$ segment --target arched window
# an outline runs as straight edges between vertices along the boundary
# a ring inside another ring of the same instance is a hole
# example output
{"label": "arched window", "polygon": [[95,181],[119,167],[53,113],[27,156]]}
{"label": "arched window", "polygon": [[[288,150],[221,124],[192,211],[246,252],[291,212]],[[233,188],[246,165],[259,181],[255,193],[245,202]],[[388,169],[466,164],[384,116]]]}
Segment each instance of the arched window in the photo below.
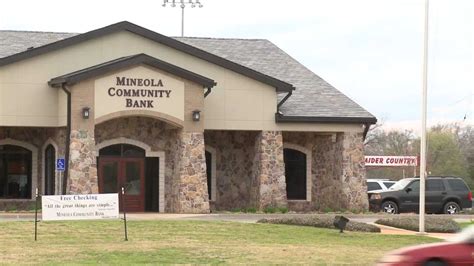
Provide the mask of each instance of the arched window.
{"label": "arched window", "polygon": [[208,190],[209,200],[212,200],[212,173],[212,154],[208,151],[206,149],[205,154],[206,166],[207,180],[207,184]]}
{"label": "arched window", "polygon": [[285,177],[287,194],[287,200],[307,200],[307,158],[306,154],[300,151],[294,149],[288,148],[284,148]]}
{"label": "arched window", "polygon": [[54,195],[55,193],[55,169],[56,153],[55,149],[53,145],[49,144],[46,148],[45,151],[44,158],[44,171],[45,185],[44,194],[47,195]]}
{"label": "arched window", "polygon": [[132,145],[128,144],[114,144],[116,145],[111,145],[103,148],[99,150],[99,156],[105,156],[124,157],[145,157],[145,150],[137,146]]}
{"label": "arched window", "polygon": [[207,181],[209,200],[211,201],[215,201],[216,199],[217,194],[216,173],[216,158],[217,154],[216,149],[210,146],[206,146],[205,149],[206,171],[207,177]]}
{"label": "arched window", "polygon": [[32,174],[32,152],[22,147],[13,145],[0,145],[0,198],[9,198],[13,199],[26,198],[31,198]]}

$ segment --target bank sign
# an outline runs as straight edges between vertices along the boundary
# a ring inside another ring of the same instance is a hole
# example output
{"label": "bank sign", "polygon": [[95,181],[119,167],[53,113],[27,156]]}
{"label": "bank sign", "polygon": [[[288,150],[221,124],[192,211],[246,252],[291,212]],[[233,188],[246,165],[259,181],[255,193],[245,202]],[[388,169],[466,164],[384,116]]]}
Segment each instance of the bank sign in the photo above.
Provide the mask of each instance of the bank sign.
{"label": "bank sign", "polygon": [[418,164],[418,157],[416,156],[365,156],[365,166],[417,166]]}
{"label": "bank sign", "polygon": [[116,112],[131,111],[144,111],[159,112],[183,120],[184,118],[184,82],[172,77],[167,73],[141,66],[140,66],[120,72],[95,80],[95,118]]}
{"label": "bank sign", "polygon": [[42,220],[48,221],[53,220],[80,220],[103,219],[119,219],[119,210],[118,193],[111,193],[109,194],[97,194],[75,195],[66,195],[44,196],[41,197],[42,203]]}

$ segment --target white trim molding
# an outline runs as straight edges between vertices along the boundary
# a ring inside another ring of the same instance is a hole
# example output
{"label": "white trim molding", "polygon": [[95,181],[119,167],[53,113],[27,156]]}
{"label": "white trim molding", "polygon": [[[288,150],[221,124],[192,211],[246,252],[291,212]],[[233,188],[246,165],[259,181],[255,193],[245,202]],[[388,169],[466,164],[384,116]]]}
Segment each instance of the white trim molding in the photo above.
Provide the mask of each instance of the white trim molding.
{"label": "white trim molding", "polygon": [[[41,149],[41,154],[42,162],[41,166],[42,186],[42,195],[44,195],[45,191],[46,181],[45,170],[46,160],[45,155],[46,149],[48,145],[52,145],[55,150],[55,157],[56,161],[59,157],[58,150],[58,145],[50,138],[48,138],[48,139],[43,145]],[[59,178],[59,176],[58,172],[55,166],[55,189],[54,193],[55,195],[59,195],[61,194],[62,182],[61,178]]]}
{"label": "white trim molding", "polygon": [[159,213],[164,213],[166,204],[165,203],[165,151],[152,151],[150,146],[147,144],[137,140],[121,137],[113,139],[106,140],[96,145],[97,155],[99,150],[105,147],[118,144],[128,144],[136,146],[141,148],[145,150],[145,157],[159,157],[159,189],[158,187],[159,193],[159,203],[158,201],[159,209]]}
{"label": "white trim molding", "polygon": [[[311,201],[312,199],[312,169],[312,153],[311,149],[295,144],[289,143],[284,143],[283,145],[283,149],[291,149],[296,150],[305,154],[306,156],[306,201]],[[300,200],[287,200],[290,201],[302,201]]]}
{"label": "white trim molding", "polygon": [[211,155],[211,189],[210,194],[211,192],[210,201],[216,201],[217,190],[216,181],[216,166],[217,154],[217,150],[214,148],[210,146],[206,145],[205,147],[205,151],[209,152]]}
{"label": "white trim molding", "polygon": [[[32,152],[31,173],[31,200],[35,199],[35,195],[36,189],[38,185],[38,148],[32,144],[25,142],[16,140],[9,138],[4,139],[0,140],[0,145],[12,145],[21,147],[31,151]],[[20,199],[10,199],[13,200],[22,200]]]}

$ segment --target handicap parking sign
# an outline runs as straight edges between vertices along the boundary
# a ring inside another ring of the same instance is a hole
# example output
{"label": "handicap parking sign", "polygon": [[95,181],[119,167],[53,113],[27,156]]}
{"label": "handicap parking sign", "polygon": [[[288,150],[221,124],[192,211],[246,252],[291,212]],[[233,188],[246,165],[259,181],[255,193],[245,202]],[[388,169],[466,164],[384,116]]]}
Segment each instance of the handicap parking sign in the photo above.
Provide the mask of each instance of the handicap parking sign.
{"label": "handicap parking sign", "polygon": [[60,158],[56,160],[56,170],[59,171],[65,171],[65,160],[64,158]]}

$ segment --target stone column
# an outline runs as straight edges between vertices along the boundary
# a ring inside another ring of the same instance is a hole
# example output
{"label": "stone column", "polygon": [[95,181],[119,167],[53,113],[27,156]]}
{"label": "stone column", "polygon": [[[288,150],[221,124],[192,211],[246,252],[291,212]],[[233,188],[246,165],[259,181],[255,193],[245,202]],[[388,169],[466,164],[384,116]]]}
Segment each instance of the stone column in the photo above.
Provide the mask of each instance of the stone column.
{"label": "stone column", "polygon": [[[98,193],[98,181],[96,160],[95,139],[94,100],[94,81],[90,80],[82,82],[70,87],[71,95],[71,131],[70,136],[68,174],[67,194],[85,194]],[[82,117],[82,111],[84,107],[90,108],[90,115],[88,119]]]}
{"label": "stone column", "polygon": [[205,153],[204,136],[203,132],[181,132],[180,136],[178,152],[178,166],[177,177],[174,181],[176,182],[175,186],[177,191],[177,197],[174,208],[177,213],[209,213],[210,209],[209,206],[206,169]]}
{"label": "stone column", "polygon": [[254,172],[252,188],[253,200],[257,208],[261,210],[267,207],[286,207],[287,205],[285,174],[285,170],[283,154],[283,141],[282,132],[278,131],[262,131],[257,136],[255,142],[255,155],[253,172]]}
{"label": "stone column", "polygon": [[85,130],[72,130],[70,137],[70,148],[68,193],[73,194],[93,194],[98,193],[98,182],[97,173],[96,156],[95,145],[94,132],[89,132]]}
{"label": "stone column", "polygon": [[364,160],[364,149],[362,133],[357,133],[346,132],[342,133],[338,133],[337,136],[336,146],[337,156],[341,156],[342,162],[341,168],[342,171],[341,182],[340,182],[342,194],[341,200],[345,200],[340,204],[349,210],[368,210],[368,202],[366,180],[366,174]]}

